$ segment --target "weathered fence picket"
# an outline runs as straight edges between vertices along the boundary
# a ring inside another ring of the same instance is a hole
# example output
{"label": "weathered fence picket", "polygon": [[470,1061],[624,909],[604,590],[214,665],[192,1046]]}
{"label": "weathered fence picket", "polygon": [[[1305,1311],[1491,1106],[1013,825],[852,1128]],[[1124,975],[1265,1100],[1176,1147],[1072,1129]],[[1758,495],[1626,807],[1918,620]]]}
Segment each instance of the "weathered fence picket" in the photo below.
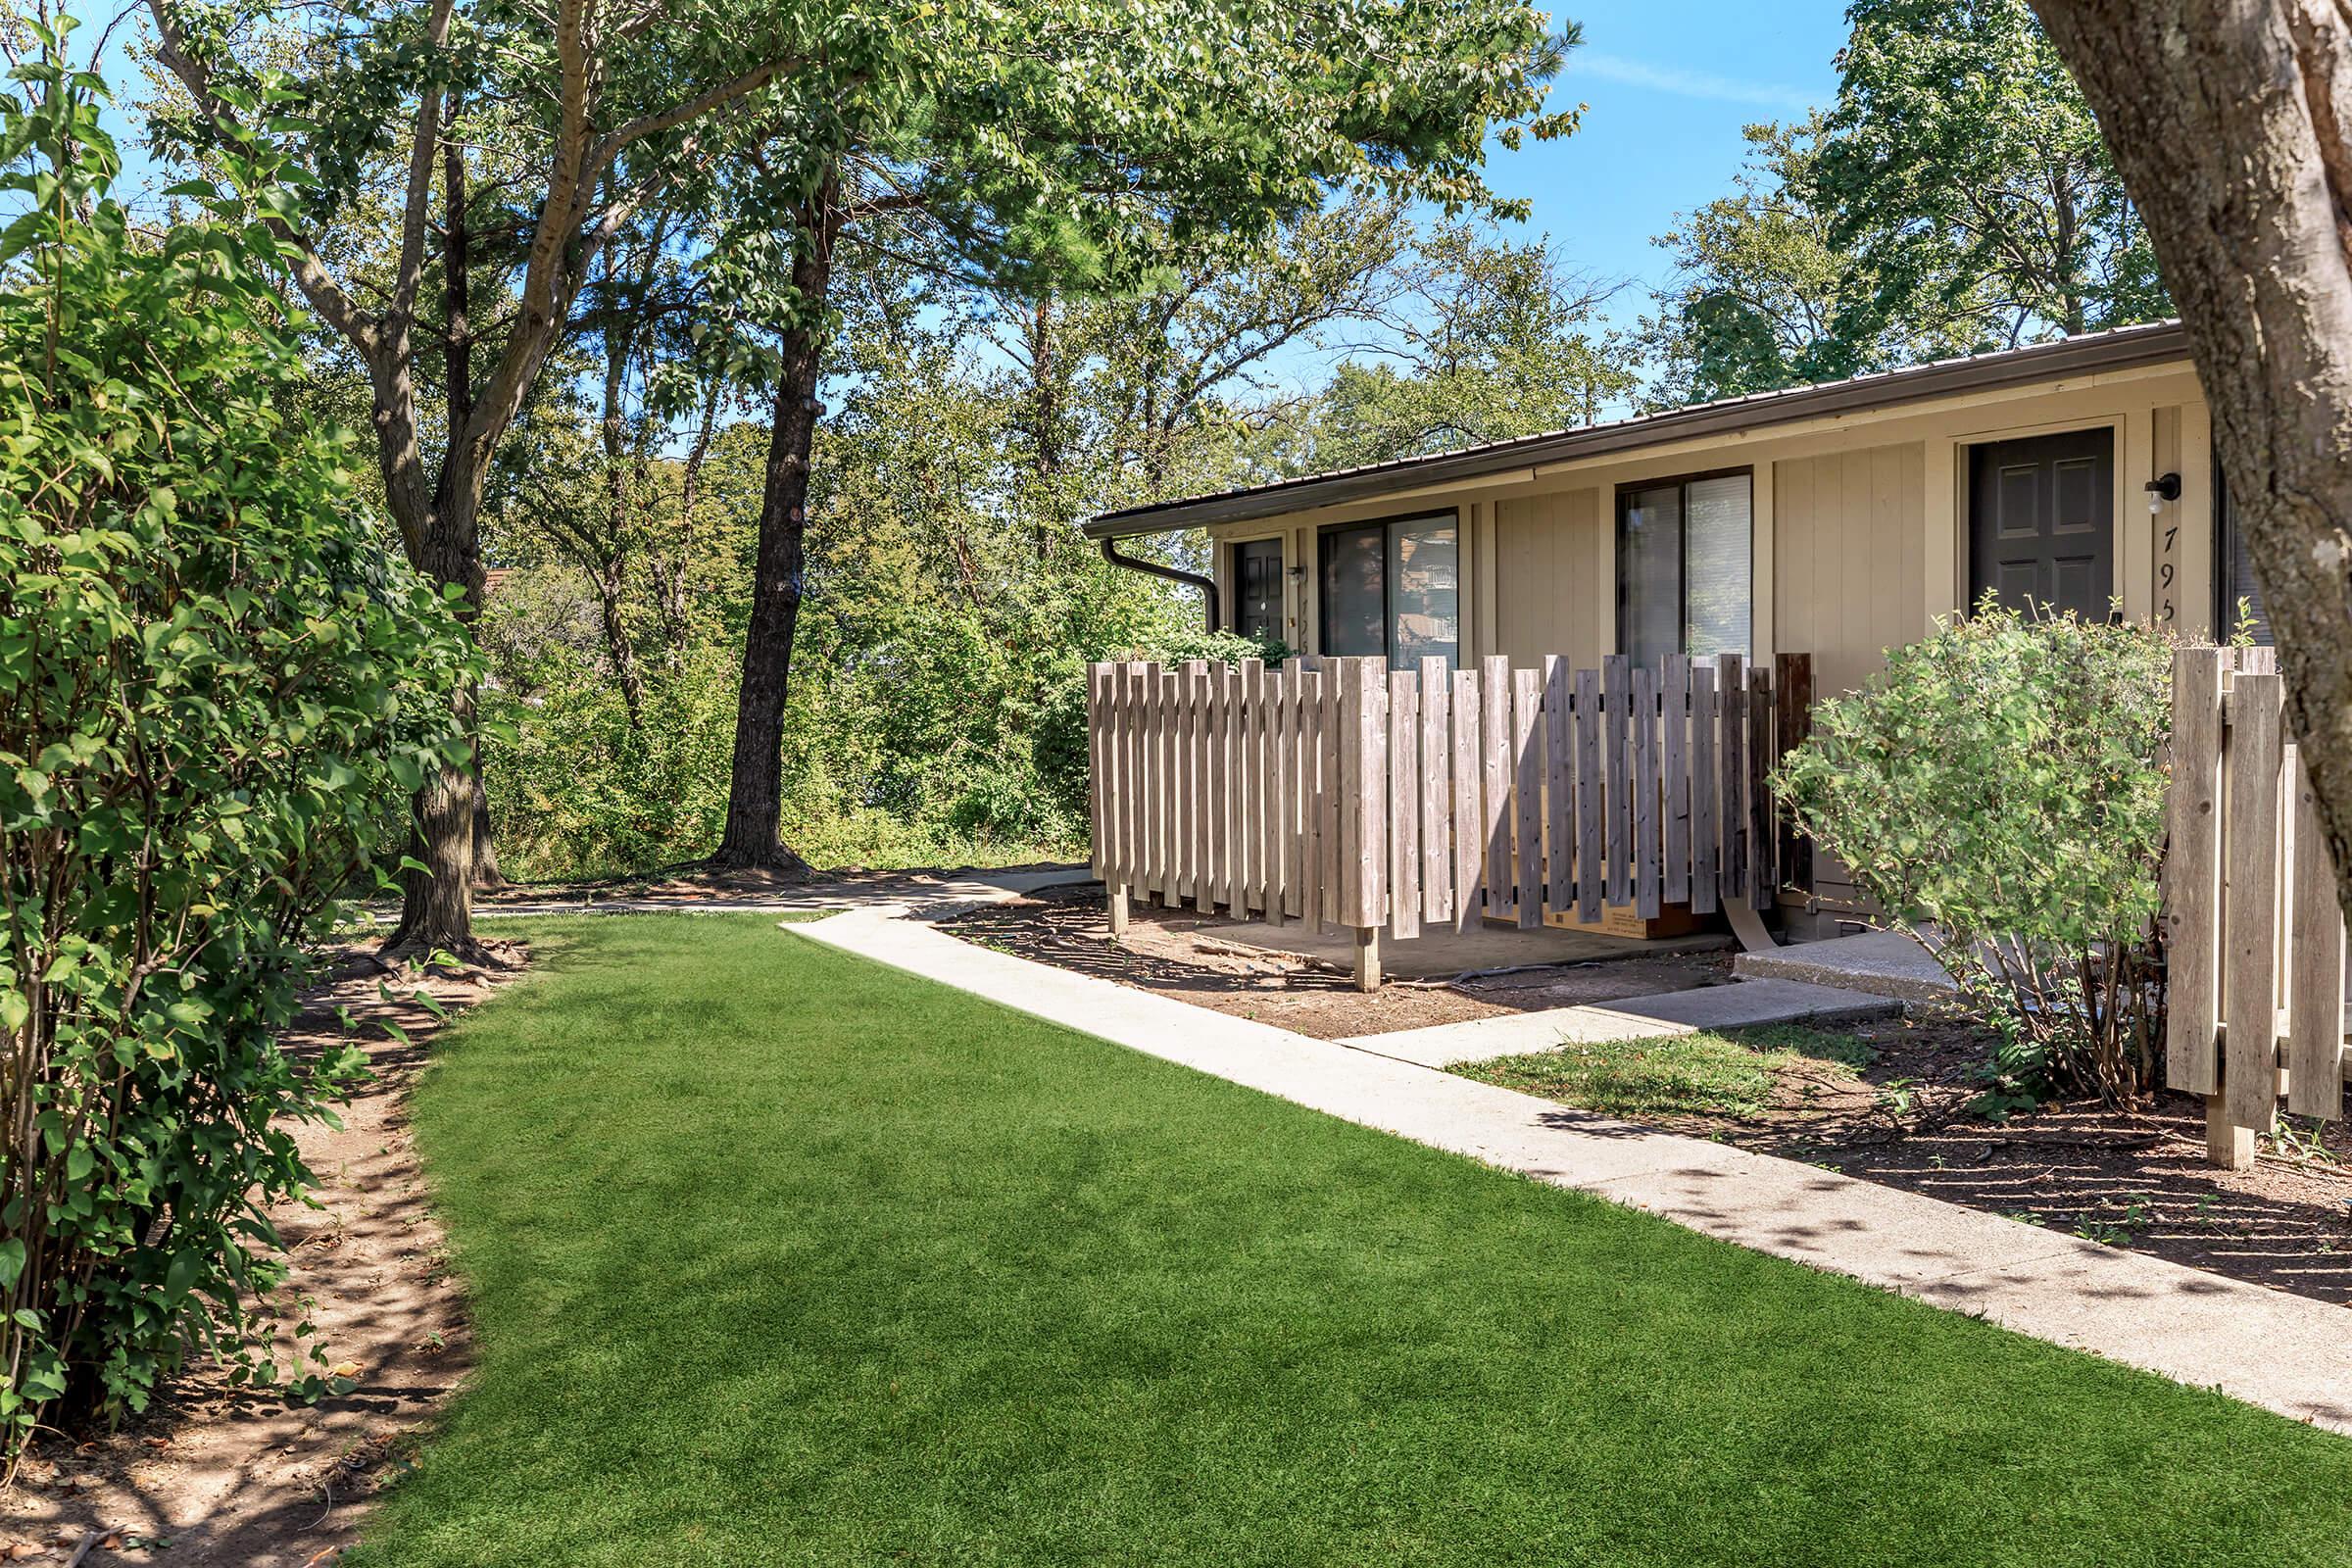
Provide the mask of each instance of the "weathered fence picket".
{"label": "weathered fence picket", "polygon": [[[1780,821],[1763,783],[1789,710],[1772,677],[1738,661],[1666,660],[1655,667],[1613,657],[1599,669],[1575,670],[1556,658],[1521,669],[1496,657],[1455,671],[1436,658],[1394,671],[1382,661],[1295,659],[1277,669],[1251,659],[1233,668],[1195,660],[1172,671],[1145,662],[1092,666],[1087,682],[1095,868],[1110,889],[1114,931],[1137,896],[1351,930],[1366,983],[1377,982],[1379,930],[1406,940],[1433,926],[1465,927],[1481,917],[1532,926],[1651,920],[1677,906],[1701,914],[1736,897],[1763,906],[1775,896]],[[1780,662],[1779,681],[1810,675],[1799,655]]]}
{"label": "weathered fence picket", "polygon": [[2294,743],[2285,734],[2282,688],[2273,650],[2185,647],[2176,652],[2163,912],[2167,964],[2166,1082],[2207,1100],[2208,1159],[2233,1169],[2252,1164],[2257,1137],[2271,1132],[2282,1094],[2293,1114],[2340,1118],[2345,1071],[2344,924],[2335,894],[2334,870]]}

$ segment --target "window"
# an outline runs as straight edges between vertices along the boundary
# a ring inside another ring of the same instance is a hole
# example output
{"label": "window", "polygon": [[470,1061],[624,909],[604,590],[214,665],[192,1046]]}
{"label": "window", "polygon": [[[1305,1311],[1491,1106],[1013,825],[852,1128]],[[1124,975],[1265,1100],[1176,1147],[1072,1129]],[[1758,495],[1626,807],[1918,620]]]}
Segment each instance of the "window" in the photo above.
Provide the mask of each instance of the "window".
{"label": "window", "polygon": [[1624,488],[1618,495],[1618,561],[1619,650],[1642,664],[1670,655],[1749,654],[1752,637],[1752,475],[1745,471]]}
{"label": "window", "polygon": [[1233,625],[1235,632],[1264,640],[1279,638],[1283,631],[1283,553],[1280,539],[1245,541],[1234,547],[1235,581],[1237,596]]}
{"label": "window", "polygon": [[1321,652],[1334,657],[1386,656],[1392,668],[1414,668],[1424,657],[1441,657],[1452,663],[1458,653],[1456,516],[1449,513],[1330,529],[1321,535]]}
{"label": "window", "polygon": [[2253,572],[2242,534],[2237,527],[2217,453],[2214,461],[2216,544],[2214,557],[2217,597],[2214,636],[2222,642],[2233,638],[2240,622],[2241,604],[2250,620],[2250,633],[2257,646],[2274,646],[2274,637],[2262,592]]}

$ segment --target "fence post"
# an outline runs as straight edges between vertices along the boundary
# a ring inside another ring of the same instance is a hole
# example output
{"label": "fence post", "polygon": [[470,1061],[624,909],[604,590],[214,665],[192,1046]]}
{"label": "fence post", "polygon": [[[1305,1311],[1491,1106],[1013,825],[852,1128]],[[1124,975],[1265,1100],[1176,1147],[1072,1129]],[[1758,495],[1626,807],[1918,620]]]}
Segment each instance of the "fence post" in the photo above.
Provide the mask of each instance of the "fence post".
{"label": "fence post", "polygon": [[1339,776],[1343,829],[1339,922],[1354,929],[1357,987],[1364,991],[1376,990],[1380,983],[1378,932],[1386,917],[1387,738],[1385,660],[1358,658],[1341,661],[1340,750]]}
{"label": "fence post", "polygon": [[2227,1047],[2220,1087],[2232,1127],[2232,1161],[2242,1141],[2249,1163],[2253,1137],[2271,1126],[2277,1103],[2278,909],[2282,745],[2280,677],[2239,671],[2228,704],[2227,786],[2230,817],[2225,855],[2229,908],[2225,926],[2227,975],[2224,994]]}

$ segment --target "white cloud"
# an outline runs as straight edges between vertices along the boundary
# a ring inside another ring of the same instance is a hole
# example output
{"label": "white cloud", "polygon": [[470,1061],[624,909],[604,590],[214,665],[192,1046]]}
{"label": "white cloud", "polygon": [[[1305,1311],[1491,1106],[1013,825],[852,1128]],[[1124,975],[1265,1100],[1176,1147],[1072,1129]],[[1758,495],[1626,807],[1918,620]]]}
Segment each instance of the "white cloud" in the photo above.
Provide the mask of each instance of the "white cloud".
{"label": "white cloud", "polygon": [[1748,105],[1802,115],[1813,107],[1809,95],[1793,87],[1773,83],[1737,79],[1676,68],[1662,68],[1601,52],[1579,50],[1570,53],[1564,74],[1571,77],[1582,75],[1683,97]]}

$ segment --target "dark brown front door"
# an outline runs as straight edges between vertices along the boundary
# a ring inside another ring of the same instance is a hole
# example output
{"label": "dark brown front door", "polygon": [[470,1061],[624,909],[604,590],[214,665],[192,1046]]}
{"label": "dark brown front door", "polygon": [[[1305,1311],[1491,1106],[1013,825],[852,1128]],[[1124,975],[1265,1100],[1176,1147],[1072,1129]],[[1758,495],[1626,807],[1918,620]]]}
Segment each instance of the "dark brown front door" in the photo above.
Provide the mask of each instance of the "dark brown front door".
{"label": "dark brown front door", "polygon": [[2004,606],[2022,611],[2036,605],[2045,612],[2073,611],[2088,619],[2105,621],[2111,613],[2115,529],[2112,430],[2103,428],[1983,444],[1970,449],[1971,604],[1991,588]]}

